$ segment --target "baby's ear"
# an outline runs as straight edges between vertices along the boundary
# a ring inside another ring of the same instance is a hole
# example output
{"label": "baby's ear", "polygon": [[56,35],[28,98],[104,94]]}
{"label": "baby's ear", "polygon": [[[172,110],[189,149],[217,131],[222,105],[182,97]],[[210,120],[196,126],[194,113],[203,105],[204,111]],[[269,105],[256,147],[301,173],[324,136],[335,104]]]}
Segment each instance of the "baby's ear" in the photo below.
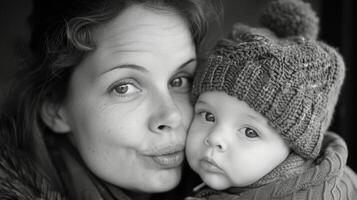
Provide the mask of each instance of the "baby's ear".
{"label": "baby's ear", "polygon": [[47,102],[42,105],[41,112],[41,117],[43,121],[53,132],[62,134],[70,132],[70,127],[68,123],[68,119],[66,115],[65,110],[62,105],[56,105],[52,103]]}

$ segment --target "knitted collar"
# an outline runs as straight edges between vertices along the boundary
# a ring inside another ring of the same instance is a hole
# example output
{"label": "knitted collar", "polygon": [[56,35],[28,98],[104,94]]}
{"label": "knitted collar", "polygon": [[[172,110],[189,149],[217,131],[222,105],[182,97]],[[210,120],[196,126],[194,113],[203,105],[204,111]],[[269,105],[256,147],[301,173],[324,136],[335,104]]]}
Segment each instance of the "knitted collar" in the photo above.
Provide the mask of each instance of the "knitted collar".
{"label": "knitted collar", "polygon": [[301,174],[302,173],[312,166],[312,161],[309,161],[294,153],[290,153],[290,155],[279,165],[266,175],[260,179],[256,182],[246,187],[233,187],[226,190],[226,192],[234,194],[238,194],[247,190],[254,189],[273,182],[275,181],[288,179],[289,178],[297,174]]}
{"label": "knitted collar", "polygon": [[[330,132],[325,134],[322,145],[321,152],[318,158],[313,161],[313,167],[306,170],[299,176],[294,176],[288,179],[280,181],[277,183],[280,190],[275,192],[274,196],[282,196],[291,194],[297,191],[306,189],[322,183],[337,177],[342,173],[345,166],[346,166],[348,153],[347,146],[342,138],[336,134]],[[291,185],[292,181],[295,181],[296,185],[295,184],[293,188]]]}
{"label": "knitted collar", "polygon": [[285,160],[274,169],[255,183],[254,183],[248,187],[252,188],[259,187],[278,180],[283,180],[293,176],[297,174],[299,174],[303,172],[312,166],[312,160],[307,160],[298,155],[293,152],[292,152]]}

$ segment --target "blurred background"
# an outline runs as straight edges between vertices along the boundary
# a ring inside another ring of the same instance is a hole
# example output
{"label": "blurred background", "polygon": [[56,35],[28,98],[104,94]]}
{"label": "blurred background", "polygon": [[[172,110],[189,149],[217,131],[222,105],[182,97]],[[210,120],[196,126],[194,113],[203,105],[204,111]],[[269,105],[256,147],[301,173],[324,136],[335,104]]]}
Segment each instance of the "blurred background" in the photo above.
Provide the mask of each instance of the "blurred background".
{"label": "blurred background", "polygon": [[[357,123],[357,100],[356,96],[357,92],[357,87],[354,82],[356,82],[353,77],[357,75],[356,67],[357,55],[356,29],[357,25],[357,1],[353,0],[304,0],[310,3],[320,17],[320,39],[337,48],[344,57],[347,69],[347,74],[341,97],[338,104],[333,122],[330,129],[340,134],[347,142],[349,149],[348,165],[357,172],[357,130],[354,134],[354,123]],[[15,71],[23,62],[23,58],[26,53],[27,45],[30,35],[30,30],[27,23],[27,18],[32,10],[32,1],[28,0],[0,0],[0,104],[3,99],[3,95],[8,87],[11,77]],[[234,22],[238,21],[252,25],[257,25],[258,17],[262,8],[268,0],[223,0],[224,8],[224,23],[222,27],[224,36],[228,33]]]}

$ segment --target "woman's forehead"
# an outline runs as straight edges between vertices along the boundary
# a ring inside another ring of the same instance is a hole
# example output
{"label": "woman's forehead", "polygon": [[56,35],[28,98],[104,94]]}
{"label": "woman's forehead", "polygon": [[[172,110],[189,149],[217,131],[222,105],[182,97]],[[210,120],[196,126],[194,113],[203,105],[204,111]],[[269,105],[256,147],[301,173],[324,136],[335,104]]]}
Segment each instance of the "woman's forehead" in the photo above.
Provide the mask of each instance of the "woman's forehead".
{"label": "woman's forehead", "polygon": [[132,5],[124,10],[123,12],[108,23],[100,26],[94,31],[94,37],[97,45],[105,45],[107,42],[109,46],[118,44],[123,45],[127,45],[134,42],[150,42],[154,39],[164,40],[167,39],[179,39],[183,42],[182,40],[192,40],[190,31],[184,19],[179,15],[174,12],[169,13],[169,11],[156,10],[153,8],[149,8],[142,5]]}
{"label": "woman's forehead", "polygon": [[95,62],[100,62],[106,66],[115,66],[119,64],[134,64],[142,66],[157,65],[166,65],[169,69],[171,64],[174,69],[189,60],[196,58],[196,52],[191,33],[184,20],[173,12],[172,14],[162,13],[158,10],[153,10],[153,8],[147,8],[143,6],[131,6],[120,15],[107,24],[101,26],[95,31],[94,36],[96,45],[96,49],[91,56],[95,58]]}

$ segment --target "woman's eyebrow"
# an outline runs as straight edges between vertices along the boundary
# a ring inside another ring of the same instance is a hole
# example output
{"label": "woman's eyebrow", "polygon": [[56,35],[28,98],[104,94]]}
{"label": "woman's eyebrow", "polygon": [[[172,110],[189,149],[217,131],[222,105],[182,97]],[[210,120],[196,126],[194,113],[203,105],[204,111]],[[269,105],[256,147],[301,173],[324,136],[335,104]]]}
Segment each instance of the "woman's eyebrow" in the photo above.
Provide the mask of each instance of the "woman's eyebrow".
{"label": "woman's eyebrow", "polygon": [[180,70],[184,68],[190,64],[190,63],[195,62],[198,60],[196,58],[192,58],[190,59],[181,65],[179,66],[178,70]]}
{"label": "woman's eyebrow", "polygon": [[143,67],[138,65],[128,64],[123,64],[125,65],[120,65],[110,68],[110,69],[103,72],[98,75],[99,76],[100,76],[108,72],[118,69],[132,69],[142,72],[146,72],[147,74],[148,70],[147,69]]}
{"label": "woman's eyebrow", "polygon": [[[148,70],[147,69],[141,66],[132,64],[123,64],[125,65],[120,65],[110,68],[110,69],[100,73],[98,76],[100,76],[108,72],[118,69],[132,69],[142,72],[146,72],[147,74]],[[180,69],[184,68],[189,64],[197,60],[194,58],[193,58],[180,65],[178,69]]]}

